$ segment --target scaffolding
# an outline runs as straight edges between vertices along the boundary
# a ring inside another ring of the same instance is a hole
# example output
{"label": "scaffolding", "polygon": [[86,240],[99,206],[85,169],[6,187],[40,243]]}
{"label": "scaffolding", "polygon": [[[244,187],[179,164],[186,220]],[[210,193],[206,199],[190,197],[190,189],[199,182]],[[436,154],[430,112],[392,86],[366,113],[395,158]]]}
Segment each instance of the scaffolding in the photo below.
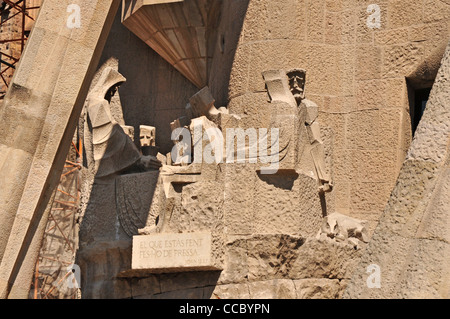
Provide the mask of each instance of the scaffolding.
{"label": "scaffolding", "polygon": [[77,143],[72,143],[60,180],[59,184],[54,195],[53,202],[49,203],[51,207],[49,214],[49,220],[45,230],[41,248],[36,264],[34,276],[30,291],[30,299],[80,299],[79,283],[74,273],[76,270],[75,259],[78,242],[77,229],[77,216],[81,193],[81,183],[80,179],[81,175],[82,161],[82,143],[80,139]]}
{"label": "scaffolding", "polygon": [[[26,42],[37,15],[42,0],[0,0],[0,28],[1,32],[0,45],[0,76],[1,80],[0,93],[0,100],[5,95],[17,64],[24,50]],[[8,26],[12,26],[6,33],[5,30]]]}
{"label": "scaffolding", "polygon": [[[81,184],[82,142],[74,138],[61,175],[59,184],[49,205],[49,219],[47,223],[35,269],[34,276],[30,289],[29,299],[80,299],[80,292],[74,279],[75,256],[78,243],[77,224],[78,209],[80,204]],[[25,46],[43,0],[0,0],[0,101],[5,96],[17,64],[24,50]]]}

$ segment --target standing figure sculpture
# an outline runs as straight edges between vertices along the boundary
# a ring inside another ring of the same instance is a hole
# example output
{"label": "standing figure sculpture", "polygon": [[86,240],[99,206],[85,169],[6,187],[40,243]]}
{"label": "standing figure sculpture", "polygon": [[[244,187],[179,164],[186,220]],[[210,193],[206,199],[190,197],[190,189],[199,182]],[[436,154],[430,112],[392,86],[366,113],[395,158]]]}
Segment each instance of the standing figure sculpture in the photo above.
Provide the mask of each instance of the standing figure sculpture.
{"label": "standing figure sculpture", "polygon": [[[268,94],[272,103],[278,103],[279,106],[285,105],[289,105],[288,109],[292,110],[295,108],[296,118],[300,120],[299,123],[294,125],[297,133],[297,137],[299,145],[297,145],[297,164],[307,162],[312,162],[307,158],[311,158],[317,178],[319,182],[319,193],[331,192],[332,188],[332,184],[328,173],[325,166],[325,156],[324,145],[321,139],[320,126],[317,120],[318,116],[318,106],[313,102],[307,99],[305,93],[306,71],[302,69],[293,69],[286,72],[285,70],[269,70],[262,73],[265,81]],[[280,138],[290,141],[289,136],[293,134],[291,129],[285,136],[280,135]],[[280,120],[275,124],[282,128],[284,123]],[[285,118],[289,118],[290,113],[287,111]],[[284,118],[279,115],[278,119]]]}
{"label": "standing figure sculpture", "polygon": [[320,126],[319,122],[317,121],[318,115],[318,106],[313,102],[307,99],[305,93],[306,71],[302,69],[292,69],[286,73],[289,81],[289,85],[291,92],[295,99],[300,110],[300,119],[303,121],[307,131],[310,145],[310,153],[313,160],[318,180],[319,180],[319,193],[331,192],[332,188],[332,184],[330,178],[325,166],[325,154],[323,142],[321,139]]}

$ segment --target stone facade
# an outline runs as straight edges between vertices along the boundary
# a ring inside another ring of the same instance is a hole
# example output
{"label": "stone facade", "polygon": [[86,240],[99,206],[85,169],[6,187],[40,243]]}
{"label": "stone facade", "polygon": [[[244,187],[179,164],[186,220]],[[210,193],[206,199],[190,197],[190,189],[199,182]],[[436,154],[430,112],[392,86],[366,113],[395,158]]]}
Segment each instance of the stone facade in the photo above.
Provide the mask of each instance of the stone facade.
{"label": "stone facade", "polygon": [[[221,298],[289,298],[296,299],[329,298],[449,297],[448,284],[440,278],[448,278],[448,182],[447,166],[449,84],[448,45],[450,30],[450,4],[440,0],[381,0],[377,2],[358,0],[250,0],[228,1],[208,0],[160,1],[156,4],[135,0],[124,0],[113,21],[106,43],[79,118],[77,133],[84,143],[78,249],[75,263],[81,267],[81,298]],[[432,88],[428,104],[416,131],[415,124],[420,91]],[[381,288],[369,288],[367,269],[381,270]],[[269,154],[252,151],[263,141]],[[242,154],[245,162],[227,161]],[[104,82],[110,73],[115,80]]]}

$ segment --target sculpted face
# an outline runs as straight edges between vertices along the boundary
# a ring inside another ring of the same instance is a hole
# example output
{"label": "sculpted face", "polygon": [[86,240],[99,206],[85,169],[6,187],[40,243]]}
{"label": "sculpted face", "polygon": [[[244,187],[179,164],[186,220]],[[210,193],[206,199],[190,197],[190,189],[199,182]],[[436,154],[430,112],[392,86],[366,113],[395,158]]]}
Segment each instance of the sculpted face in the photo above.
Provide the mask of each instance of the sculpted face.
{"label": "sculpted face", "polygon": [[140,137],[141,147],[155,146],[156,144],[155,134],[156,129],[154,127],[148,126],[140,126]]}
{"label": "sculpted face", "polygon": [[305,91],[306,73],[305,71],[300,69],[296,69],[291,71],[287,73],[289,79],[289,83],[290,89],[292,93],[298,104],[302,103],[301,102],[305,97]]}
{"label": "sculpted face", "polygon": [[108,91],[105,96],[105,99],[109,102],[111,102],[112,97],[114,96],[117,91],[119,86],[121,85],[119,84],[115,84],[117,85],[112,86]]}

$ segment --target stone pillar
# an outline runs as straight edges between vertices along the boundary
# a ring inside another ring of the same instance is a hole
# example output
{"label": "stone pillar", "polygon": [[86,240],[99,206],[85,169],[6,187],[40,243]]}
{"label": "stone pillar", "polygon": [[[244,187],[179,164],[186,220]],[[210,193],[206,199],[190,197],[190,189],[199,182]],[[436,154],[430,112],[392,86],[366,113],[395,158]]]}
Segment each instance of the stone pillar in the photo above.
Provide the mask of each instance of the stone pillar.
{"label": "stone pillar", "polygon": [[45,211],[54,189],[57,185],[77,122],[107,37],[119,5],[119,0],[62,0],[58,1],[44,1],[40,13],[0,111],[0,184],[2,189],[0,193],[0,298],[27,298],[35,263],[46,222]]}

